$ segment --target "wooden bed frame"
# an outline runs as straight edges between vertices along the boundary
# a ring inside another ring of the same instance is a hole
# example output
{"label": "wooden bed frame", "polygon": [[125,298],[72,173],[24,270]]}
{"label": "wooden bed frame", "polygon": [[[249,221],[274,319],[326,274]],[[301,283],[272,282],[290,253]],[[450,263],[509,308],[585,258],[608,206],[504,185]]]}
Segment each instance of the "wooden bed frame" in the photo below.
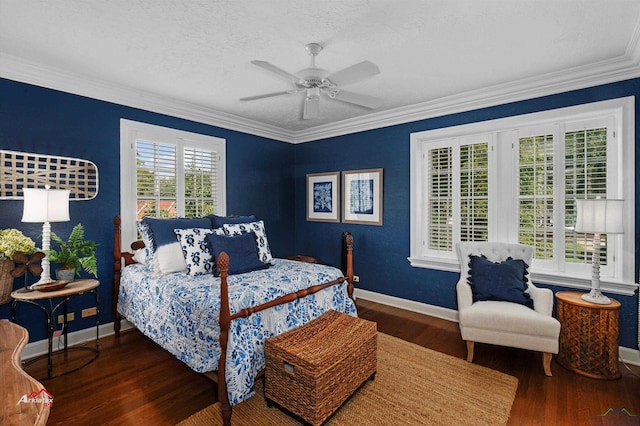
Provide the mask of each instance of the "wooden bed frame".
{"label": "wooden bed frame", "polygon": [[[217,371],[202,373],[217,383],[218,399],[221,404],[223,420],[224,425],[231,425],[232,407],[228,399],[225,375],[226,357],[228,337],[231,321],[237,318],[245,318],[255,313],[278,305],[285,304],[312,294],[326,288],[346,281],[349,298],[353,299],[354,281],[352,253],[353,245],[353,238],[351,234],[344,232],[343,237],[346,250],[346,269],[345,276],[327,283],[315,285],[278,298],[258,306],[244,309],[234,314],[230,312],[227,281],[229,261],[228,255],[223,251],[218,258],[218,265],[221,280],[220,289],[221,300],[219,321],[220,327],[220,333],[219,340],[221,352]],[[114,250],[113,254],[114,262],[114,274],[112,292],[112,311],[115,335],[119,336],[123,316],[117,311],[117,304],[120,285],[121,267],[136,263],[131,252],[121,252],[121,219],[118,215],[114,217]],[[144,243],[139,240],[130,244],[133,251],[144,247]],[[306,257],[300,255],[300,260],[304,261]],[[260,372],[258,377],[264,373]]]}

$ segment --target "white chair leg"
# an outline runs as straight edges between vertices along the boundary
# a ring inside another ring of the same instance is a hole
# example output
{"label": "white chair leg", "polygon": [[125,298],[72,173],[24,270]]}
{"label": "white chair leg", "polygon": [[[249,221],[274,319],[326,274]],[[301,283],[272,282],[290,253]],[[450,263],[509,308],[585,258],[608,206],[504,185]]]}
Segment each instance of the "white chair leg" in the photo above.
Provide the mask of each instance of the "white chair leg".
{"label": "white chair leg", "polygon": [[465,359],[469,362],[471,362],[473,361],[474,351],[474,342],[472,341],[466,341],[467,349],[467,359]]}
{"label": "white chair leg", "polygon": [[551,366],[552,354],[550,353],[543,353],[543,365],[544,371],[546,376],[550,377],[552,376],[551,369],[550,364]]}

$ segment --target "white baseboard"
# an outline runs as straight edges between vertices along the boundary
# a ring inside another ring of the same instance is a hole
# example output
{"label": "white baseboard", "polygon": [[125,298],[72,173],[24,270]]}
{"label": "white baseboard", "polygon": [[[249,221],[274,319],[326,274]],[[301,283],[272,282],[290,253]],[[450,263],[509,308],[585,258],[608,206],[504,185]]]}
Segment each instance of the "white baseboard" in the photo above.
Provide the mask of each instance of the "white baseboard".
{"label": "white baseboard", "polygon": [[[68,346],[78,345],[87,342],[95,342],[96,334],[95,326],[70,333],[68,335]],[[21,360],[27,360],[34,357],[47,354],[48,350],[48,339],[44,339],[39,341],[28,343],[22,353]],[[105,337],[114,334],[113,322],[104,324],[98,326],[99,337]],[[63,349],[64,341],[63,336],[53,338],[53,351]],[[123,320],[121,324],[121,332],[134,326],[127,321]]]}
{"label": "white baseboard", "polygon": [[[458,315],[457,310],[450,309],[386,295],[356,288],[354,292],[355,297],[374,302],[402,309],[456,322],[458,322]],[[619,355],[621,360],[625,363],[640,366],[640,351],[624,347],[619,347]]]}
{"label": "white baseboard", "polygon": [[374,302],[406,310],[423,314],[430,316],[455,322],[458,322],[458,314],[457,310],[450,309],[409,300],[373,292],[356,288],[354,292],[355,297]]}
{"label": "white baseboard", "polygon": [[619,355],[621,360],[626,363],[638,366],[640,366],[640,351],[624,347],[619,347]]}

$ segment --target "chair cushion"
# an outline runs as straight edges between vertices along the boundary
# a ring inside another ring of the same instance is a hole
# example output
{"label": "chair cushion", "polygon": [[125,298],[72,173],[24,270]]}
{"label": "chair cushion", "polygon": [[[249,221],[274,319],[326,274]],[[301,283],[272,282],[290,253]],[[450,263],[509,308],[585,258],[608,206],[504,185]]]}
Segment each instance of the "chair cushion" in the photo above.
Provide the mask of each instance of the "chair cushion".
{"label": "chair cushion", "polygon": [[530,296],[526,291],[527,287],[527,270],[528,266],[523,260],[509,258],[500,262],[491,262],[485,256],[470,255],[469,276],[468,280],[472,290],[473,298],[474,302],[491,300],[498,301],[506,301],[524,305],[532,309],[534,308],[533,301]]}
{"label": "chair cushion", "polygon": [[[560,329],[560,324],[554,317],[541,314],[522,305],[504,302],[494,301],[482,301],[474,304],[459,311],[459,319],[461,327],[466,326],[478,329],[532,336],[543,336],[557,339]],[[509,342],[500,342],[504,345],[509,346]]]}

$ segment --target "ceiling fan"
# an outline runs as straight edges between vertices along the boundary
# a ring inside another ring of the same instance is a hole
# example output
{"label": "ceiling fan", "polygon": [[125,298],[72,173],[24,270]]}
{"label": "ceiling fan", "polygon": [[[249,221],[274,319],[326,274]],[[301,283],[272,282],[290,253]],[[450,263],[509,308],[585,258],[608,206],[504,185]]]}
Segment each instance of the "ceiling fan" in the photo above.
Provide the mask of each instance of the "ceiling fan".
{"label": "ceiling fan", "polygon": [[303,119],[309,119],[316,118],[319,113],[320,93],[325,93],[329,98],[357,105],[374,110],[382,104],[381,99],[372,96],[346,91],[339,87],[356,82],[380,73],[378,66],[369,61],[364,61],[331,74],[326,70],[315,66],[315,58],[323,48],[319,43],[309,43],[304,47],[311,58],[309,67],[301,70],[294,74],[288,72],[268,62],[255,60],[251,63],[273,73],[291,83],[295,86],[289,90],[241,98],[240,101],[251,101],[271,97],[292,94],[301,92],[305,93],[303,108]]}

